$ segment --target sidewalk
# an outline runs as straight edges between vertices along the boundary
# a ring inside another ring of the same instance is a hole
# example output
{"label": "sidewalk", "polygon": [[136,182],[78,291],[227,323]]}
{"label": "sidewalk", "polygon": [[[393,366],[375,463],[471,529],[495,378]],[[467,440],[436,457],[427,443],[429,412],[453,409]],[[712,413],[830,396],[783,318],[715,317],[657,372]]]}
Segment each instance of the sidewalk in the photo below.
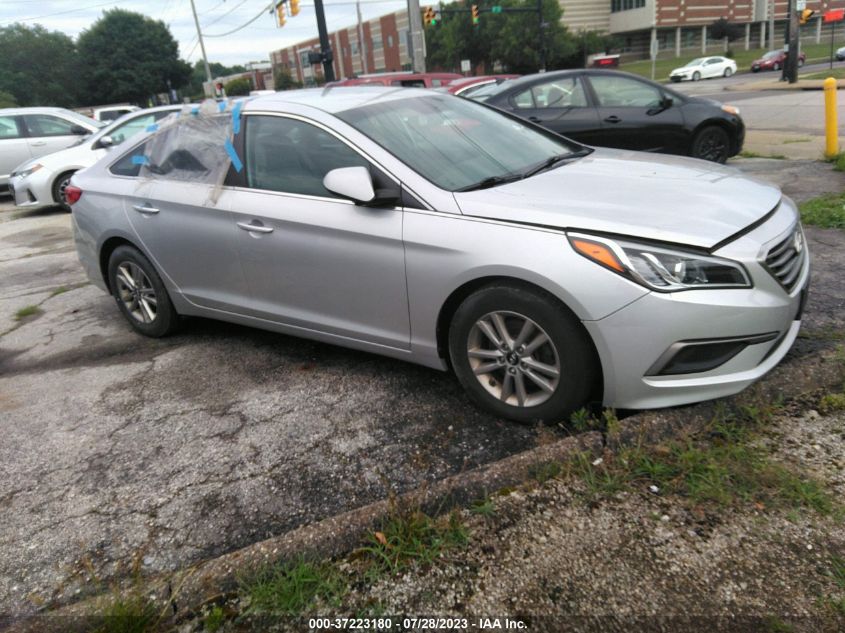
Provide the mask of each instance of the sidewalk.
{"label": "sidewalk", "polygon": [[742,154],[751,157],[795,159],[824,160],[825,136],[814,134],[806,134],[776,130],[747,130]]}

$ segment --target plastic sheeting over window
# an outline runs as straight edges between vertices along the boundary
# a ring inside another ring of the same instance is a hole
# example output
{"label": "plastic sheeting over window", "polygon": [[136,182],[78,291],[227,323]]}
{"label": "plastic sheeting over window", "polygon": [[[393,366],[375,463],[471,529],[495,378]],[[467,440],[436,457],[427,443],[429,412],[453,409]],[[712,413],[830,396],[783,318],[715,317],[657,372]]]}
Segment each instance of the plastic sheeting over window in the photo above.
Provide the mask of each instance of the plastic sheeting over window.
{"label": "plastic sheeting over window", "polygon": [[198,105],[187,105],[179,112],[148,128],[152,134],[127,157],[132,164],[138,166],[137,176],[141,179],[140,186],[153,180],[178,181],[210,185],[209,195],[204,204],[213,206],[217,201],[228,171],[232,167],[238,171],[242,170],[242,162],[233,145],[234,136],[240,131],[240,115],[245,99],[219,101],[207,100]]}

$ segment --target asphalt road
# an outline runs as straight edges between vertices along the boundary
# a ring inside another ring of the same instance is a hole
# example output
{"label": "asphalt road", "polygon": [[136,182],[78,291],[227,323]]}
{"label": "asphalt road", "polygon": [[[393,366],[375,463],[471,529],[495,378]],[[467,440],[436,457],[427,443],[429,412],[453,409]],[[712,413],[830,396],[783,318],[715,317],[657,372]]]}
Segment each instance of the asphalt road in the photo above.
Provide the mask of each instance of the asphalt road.
{"label": "asphalt road", "polygon": [[[85,281],[72,246],[69,215],[54,210],[19,214],[0,202],[0,438],[0,613],[29,613],[42,605],[104,586],[110,577],[125,575],[137,566],[142,573],[169,570],[270,536],[514,453],[567,431],[524,427],[482,415],[469,404],[451,375],[372,355],[247,328],[199,319],[189,320],[180,334],[164,340],[149,340],[132,332],[109,297]],[[810,232],[810,241],[818,262],[807,319],[813,328],[824,328],[824,315],[842,309],[845,296],[839,289],[844,252],[841,232]],[[845,175],[810,161],[786,165],[781,161],[743,161],[737,164],[758,176],[777,180],[799,199],[823,190],[845,190]],[[38,306],[38,314],[16,322],[14,314],[26,306]]]}

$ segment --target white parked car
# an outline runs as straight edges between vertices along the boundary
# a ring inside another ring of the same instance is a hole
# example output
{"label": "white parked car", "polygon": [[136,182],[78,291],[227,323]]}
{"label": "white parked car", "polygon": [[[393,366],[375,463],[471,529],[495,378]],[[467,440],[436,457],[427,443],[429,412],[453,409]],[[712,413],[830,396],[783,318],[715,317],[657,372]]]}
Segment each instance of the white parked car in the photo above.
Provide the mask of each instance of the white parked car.
{"label": "white parked car", "polygon": [[125,105],[119,106],[109,106],[94,109],[92,115],[94,119],[108,123],[117,119],[126,114],[140,110],[139,106]]}
{"label": "white parked car", "polygon": [[837,61],[845,61],[845,47],[840,47],[836,52],[835,56],[836,56]]}
{"label": "white parked car", "polygon": [[714,57],[705,57],[694,59],[682,67],[677,68],[670,73],[670,79],[674,82],[679,82],[685,80],[697,81],[701,79],[720,77],[729,77],[737,72],[737,66],[735,60],[723,57],[718,56]]}
{"label": "white parked car", "polygon": [[123,142],[171,113],[181,110],[181,106],[163,106],[135,112],[126,115],[94,134],[80,139],[77,144],[52,154],[28,161],[18,166],[10,176],[9,187],[18,208],[32,209],[59,205],[69,210],[65,200],[64,192],[71,177],[77,171],[90,166],[105,155],[108,149]]}
{"label": "white parked car", "polygon": [[105,125],[81,114],[61,108],[41,107],[26,107],[0,109],[0,187],[4,187],[8,184],[11,171],[23,162],[43,156],[67,147],[76,142],[82,137],[90,134]]}

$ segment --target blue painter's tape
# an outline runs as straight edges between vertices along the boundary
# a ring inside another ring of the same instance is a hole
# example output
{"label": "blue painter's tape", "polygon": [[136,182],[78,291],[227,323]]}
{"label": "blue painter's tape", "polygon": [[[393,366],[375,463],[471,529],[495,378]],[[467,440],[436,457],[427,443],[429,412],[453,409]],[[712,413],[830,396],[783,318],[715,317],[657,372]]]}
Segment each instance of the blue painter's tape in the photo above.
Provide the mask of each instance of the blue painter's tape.
{"label": "blue painter's tape", "polygon": [[229,156],[236,171],[239,172],[242,170],[243,166],[241,161],[237,154],[236,150],[232,144],[231,140],[227,139],[224,144],[224,148]]}
{"label": "blue painter's tape", "polygon": [[132,159],[132,164],[137,165],[148,165],[150,160],[144,155],[133,155],[131,161]]}
{"label": "blue painter's tape", "polygon": [[232,112],[233,124],[233,133],[238,134],[240,130],[240,115],[243,103],[242,99],[236,103],[234,107]]}
{"label": "blue painter's tape", "polygon": [[223,101],[218,102],[218,108],[221,113],[225,110],[227,106],[227,101],[225,100],[221,100]]}
{"label": "blue painter's tape", "polygon": [[146,131],[147,132],[154,132],[158,130],[159,128],[158,124],[154,123],[147,126]]}
{"label": "blue painter's tape", "polygon": [[199,113],[199,106],[194,106],[191,111],[191,114],[195,116],[197,116]]}

